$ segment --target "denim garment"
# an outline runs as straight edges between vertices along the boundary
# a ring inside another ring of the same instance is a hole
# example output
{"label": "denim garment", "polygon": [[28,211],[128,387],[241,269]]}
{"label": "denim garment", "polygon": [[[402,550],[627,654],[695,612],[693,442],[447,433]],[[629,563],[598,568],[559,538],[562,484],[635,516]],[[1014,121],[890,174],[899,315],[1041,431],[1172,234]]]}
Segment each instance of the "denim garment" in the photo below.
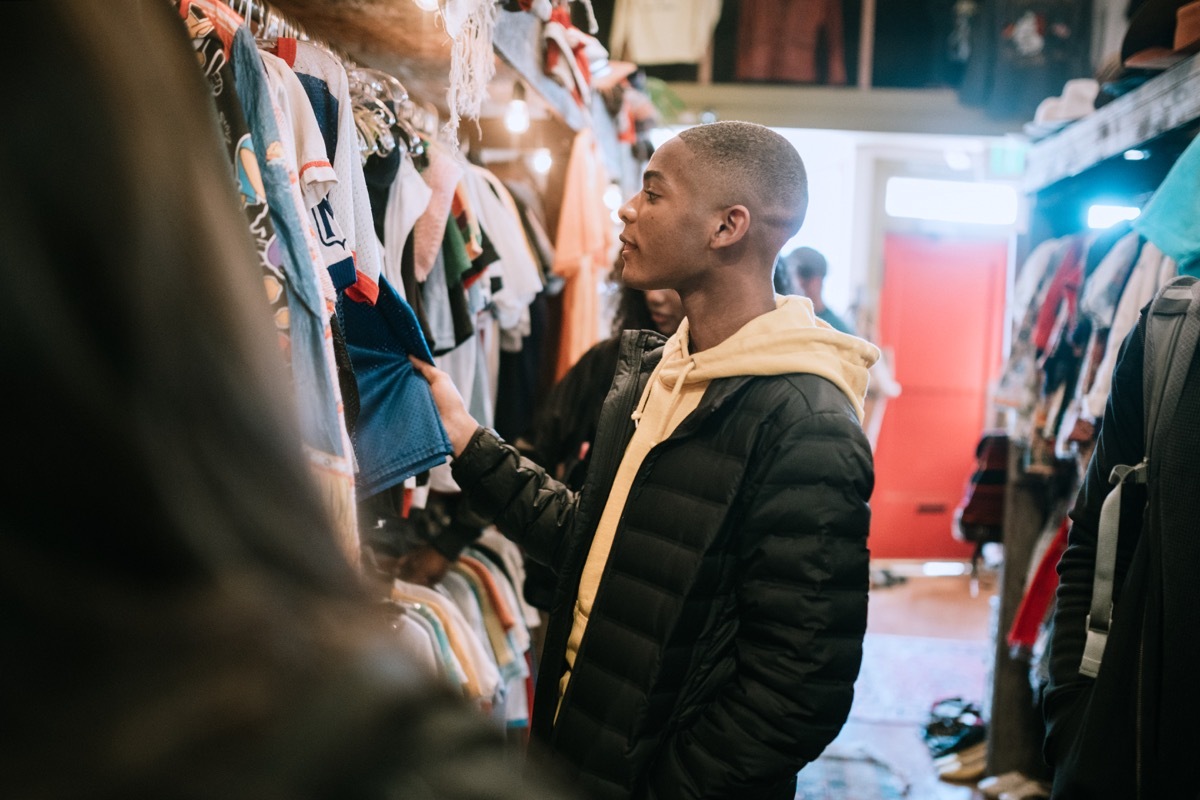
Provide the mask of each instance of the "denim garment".
{"label": "denim garment", "polygon": [[339,316],[358,385],[360,408],[354,439],[354,447],[359,469],[357,479],[360,496],[369,496],[390,488],[413,476],[445,462],[452,449],[427,383],[413,368],[407,357],[411,354],[433,364],[433,360],[415,313],[382,275],[375,306],[342,297],[339,301]]}
{"label": "denim garment", "polygon": [[344,426],[339,416],[338,397],[325,352],[325,305],[302,227],[304,223],[292,193],[293,188],[275,120],[265,73],[253,37],[247,28],[242,27],[234,34],[232,57],[238,93],[247,123],[250,127],[271,214],[282,248],[291,330],[291,359],[305,442],[316,450],[342,457],[348,456],[344,449]]}

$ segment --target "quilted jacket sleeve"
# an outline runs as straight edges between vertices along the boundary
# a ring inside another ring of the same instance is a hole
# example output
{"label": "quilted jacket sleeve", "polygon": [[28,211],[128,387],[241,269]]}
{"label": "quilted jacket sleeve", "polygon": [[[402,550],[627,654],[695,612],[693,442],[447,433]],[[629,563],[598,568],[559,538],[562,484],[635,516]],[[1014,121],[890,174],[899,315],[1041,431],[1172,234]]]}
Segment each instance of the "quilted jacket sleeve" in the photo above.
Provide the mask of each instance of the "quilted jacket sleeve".
{"label": "quilted jacket sleeve", "polygon": [[480,428],[463,451],[452,463],[452,475],[461,488],[469,495],[471,511],[487,523],[494,522],[501,532],[524,548],[527,555],[537,561],[553,568],[559,564],[566,533],[574,518],[576,495],[535,463],[521,456],[516,449],[485,428]]}
{"label": "quilted jacket sleeve", "polygon": [[737,591],[738,621],[736,674],[697,714],[662,747],[648,777],[647,797],[700,798],[763,796],[779,784],[788,785],[800,768],[817,757],[835,737],[847,719],[861,659],[867,614],[869,498],[873,487],[873,464],[868,442],[848,405],[844,410],[798,413],[790,424],[778,424],[764,431],[746,492],[740,531],[742,568]]}

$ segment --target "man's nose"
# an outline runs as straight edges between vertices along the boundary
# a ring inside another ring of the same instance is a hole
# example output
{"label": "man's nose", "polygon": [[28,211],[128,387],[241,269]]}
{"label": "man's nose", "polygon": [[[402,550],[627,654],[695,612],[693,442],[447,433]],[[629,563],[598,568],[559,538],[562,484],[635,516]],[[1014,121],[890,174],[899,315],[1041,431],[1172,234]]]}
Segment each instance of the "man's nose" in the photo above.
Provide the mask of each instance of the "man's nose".
{"label": "man's nose", "polygon": [[618,217],[623,223],[627,224],[631,223],[636,216],[636,210],[634,207],[634,198],[631,198],[622,205],[618,211]]}

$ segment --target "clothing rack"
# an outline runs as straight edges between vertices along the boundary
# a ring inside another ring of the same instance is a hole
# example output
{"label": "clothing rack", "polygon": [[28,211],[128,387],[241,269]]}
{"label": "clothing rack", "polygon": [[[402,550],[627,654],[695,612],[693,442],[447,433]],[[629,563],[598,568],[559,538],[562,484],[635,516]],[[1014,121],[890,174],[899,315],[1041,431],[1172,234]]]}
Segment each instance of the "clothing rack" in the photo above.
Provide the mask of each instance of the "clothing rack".
{"label": "clothing rack", "polygon": [[[1031,203],[1028,231],[1018,236],[1013,249],[1019,265],[1039,243],[1084,229],[1087,206],[1101,194],[1122,186],[1122,198],[1133,206],[1154,190],[1200,126],[1200,57],[1193,56],[1059,131],[1031,145],[1022,186]],[[1034,776],[1046,770],[1041,752],[1043,721],[1032,692],[1027,665],[1011,656],[1005,639],[1023,597],[1038,541],[1049,518],[1054,515],[1054,487],[1024,471],[1027,444],[1015,440],[1010,450],[1003,535],[1004,557],[994,632],[996,640],[990,702],[988,775],[1017,770]],[[1142,149],[1142,160],[1127,160],[1122,154]]]}
{"label": "clothing rack", "polygon": [[281,14],[263,0],[224,0],[227,4],[245,20],[255,34],[264,38],[287,37],[313,41],[296,23]]}

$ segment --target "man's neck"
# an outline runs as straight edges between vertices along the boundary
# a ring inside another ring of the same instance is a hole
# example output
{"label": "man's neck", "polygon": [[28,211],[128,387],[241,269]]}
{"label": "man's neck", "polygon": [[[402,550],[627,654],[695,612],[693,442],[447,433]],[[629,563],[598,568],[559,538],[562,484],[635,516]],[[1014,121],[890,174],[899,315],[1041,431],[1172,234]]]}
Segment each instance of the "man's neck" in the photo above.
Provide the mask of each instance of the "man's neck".
{"label": "man's neck", "polygon": [[723,291],[715,291],[689,295],[684,301],[684,311],[689,323],[689,350],[694,353],[716,346],[730,337],[751,320],[776,309],[774,291],[769,284],[762,290],[744,286],[727,288]]}

